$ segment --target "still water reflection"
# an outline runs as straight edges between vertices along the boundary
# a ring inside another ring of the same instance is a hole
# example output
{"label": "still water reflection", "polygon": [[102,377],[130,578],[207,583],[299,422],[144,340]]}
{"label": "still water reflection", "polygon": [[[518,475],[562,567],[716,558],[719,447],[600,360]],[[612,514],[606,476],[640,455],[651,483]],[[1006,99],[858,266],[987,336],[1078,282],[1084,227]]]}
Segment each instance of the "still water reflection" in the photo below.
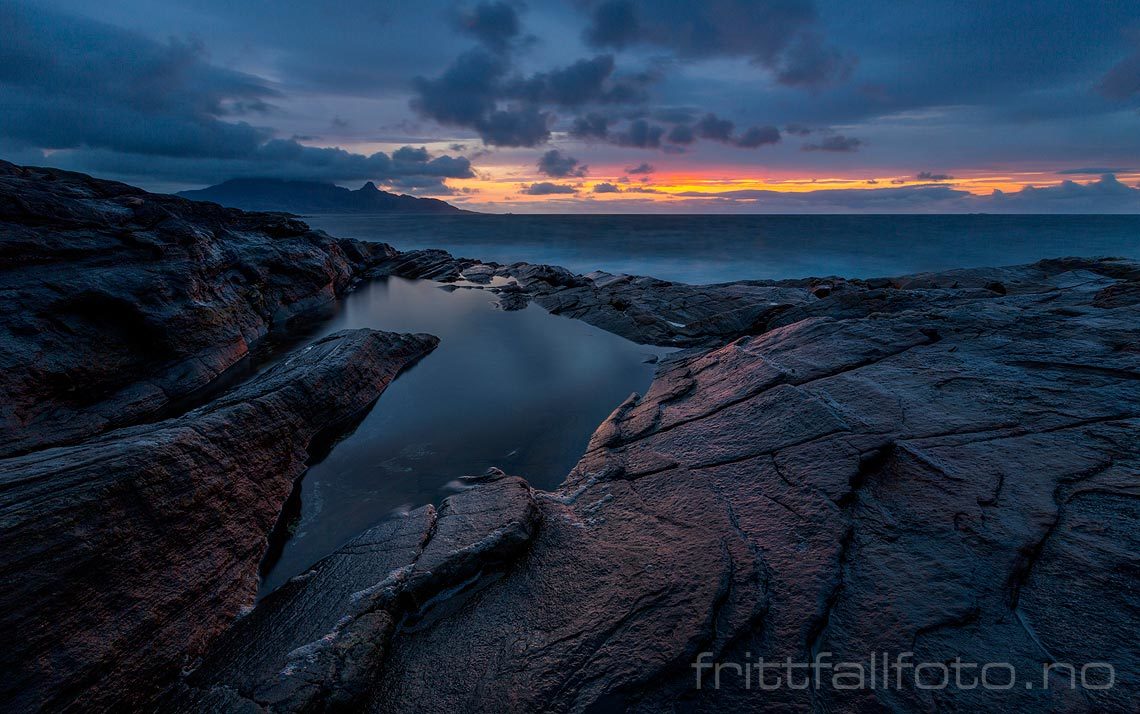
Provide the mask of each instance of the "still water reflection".
{"label": "still water reflection", "polygon": [[358,427],[305,475],[300,492],[300,508],[290,524],[292,534],[279,558],[262,580],[263,595],[299,573],[355,535],[393,513],[439,500],[454,491],[458,476],[480,473],[491,465],[525,477],[536,487],[551,488],[559,484],[580,456],[595,427],[632,392],[645,392],[655,368],[646,360],[667,353],[668,349],[641,346],[576,320],[554,316],[534,305],[513,313],[499,310],[493,293],[471,289],[445,290],[437,283],[391,278],[365,285],[345,299],[335,315],[313,335],[313,340],[341,329],[366,327],[402,332],[428,332],[442,339],[437,349],[393,382]]}

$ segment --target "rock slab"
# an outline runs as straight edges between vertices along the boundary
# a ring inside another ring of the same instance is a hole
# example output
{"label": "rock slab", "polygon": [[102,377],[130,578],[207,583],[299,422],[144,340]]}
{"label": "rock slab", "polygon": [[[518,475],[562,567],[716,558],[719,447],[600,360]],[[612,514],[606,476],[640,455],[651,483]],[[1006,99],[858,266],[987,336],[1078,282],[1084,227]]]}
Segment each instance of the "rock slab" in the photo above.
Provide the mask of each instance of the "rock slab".
{"label": "rock slab", "polygon": [[148,192],[126,185],[59,170],[19,167],[0,160],[0,395],[0,457],[70,442],[148,418],[202,388],[239,361],[275,326],[338,297],[378,261],[396,254],[389,246],[334,239],[287,215],[250,213]]}
{"label": "rock slab", "polygon": [[135,709],[192,663],[256,596],[258,564],[266,550],[267,538],[293,486],[306,467],[314,440],[337,434],[369,407],[401,369],[432,350],[436,337],[356,330],[336,333],[297,352],[240,387],[177,418],[112,431],[76,445],[47,449],[0,461],[0,628],[12,634],[1,656],[0,699],[14,710],[60,710],[70,707],[96,711]]}

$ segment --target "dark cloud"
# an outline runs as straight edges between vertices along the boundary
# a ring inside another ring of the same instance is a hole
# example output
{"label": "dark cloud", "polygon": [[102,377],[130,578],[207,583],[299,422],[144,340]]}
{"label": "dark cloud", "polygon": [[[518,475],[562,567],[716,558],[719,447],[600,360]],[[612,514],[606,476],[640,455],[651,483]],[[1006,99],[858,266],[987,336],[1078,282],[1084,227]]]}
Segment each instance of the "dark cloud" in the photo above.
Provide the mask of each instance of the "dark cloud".
{"label": "dark cloud", "polygon": [[652,119],[671,124],[679,124],[692,123],[696,118],[699,112],[693,109],[685,107],[660,107],[652,110]]}
{"label": "dark cloud", "polygon": [[403,163],[424,163],[428,161],[431,156],[425,147],[416,148],[409,146],[404,146],[393,152],[391,157],[393,161]]}
{"label": "dark cloud", "polygon": [[631,0],[607,0],[598,4],[594,7],[590,23],[584,34],[586,41],[593,46],[623,48],[637,41],[641,29],[634,4]]}
{"label": "dark cloud", "polygon": [[25,146],[21,152],[6,151],[6,155],[21,157],[51,149],[50,164],[121,176],[212,182],[240,176],[273,176],[341,181],[353,180],[410,181],[418,177],[437,185],[445,178],[468,178],[474,175],[468,158],[432,155],[424,148],[403,147],[392,153],[356,154],[339,149],[304,146],[301,134],[291,139],[274,138],[275,130],[230,119],[243,113],[272,114],[269,102],[281,96],[259,78],[210,65],[201,46],[173,39],[162,43],[97,22],[62,15],[0,0],[0,31],[6,39],[0,47],[0,132],[6,146]]}
{"label": "dark cloud", "polygon": [[816,87],[847,78],[853,61],[848,55],[827,46],[819,34],[816,10],[811,0],[784,0],[748,2],[737,0],[706,0],[699,2],[684,0],[603,0],[591,4],[589,22],[583,37],[592,46],[620,49],[639,44],[671,50],[681,57],[739,56],[748,58],[772,71],[780,83],[792,86]]}
{"label": "dark cloud", "polygon": [[[506,57],[475,48],[464,53],[436,79],[418,78],[413,82],[416,93],[410,104],[419,114],[443,124],[474,129],[487,144],[502,146],[537,146],[549,140],[553,115],[546,107],[580,107],[584,105],[637,102],[644,98],[644,86],[653,79],[647,75],[618,78],[614,76],[614,58],[609,55],[580,60],[565,67],[524,77],[510,76],[511,67]],[[590,113],[574,122],[570,132],[575,136],[598,138],[605,137],[608,121],[599,114]]]}
{"label": "dark cloud", "polygon": [[691,125],[680,124],[672,127],[668,133],[667,140],[672,143],[682,145],[688,145],[693,143],[696,139],[696,133]]}
{"label": "dark cloud", "polygon": [[634,103],[646,100],[645,87],[654,80],[651,75],[638,75],[620,78],[614,77],[615,63],[613,55],[601,55],[593,58],[579,60],[565,67],[546,72],[537,73],[528,78],[518,78],[503,86],[502,95],[506,98],[566,107],[576,107],[591,103],[605,104]]}
{"label": "dark cloud", "polygon": [[613,140],[619,145],[640,148],[657,148],[661,146],[661,139],[665,129],[657,125],[650,124],[641,118],[629,123],[626,129],[622,132],[613,136]]}
{"label": "dark cloud", "polygon": [[417,94],[412,101],[412,107],[421,114],[444,124],[475,127],[496,109],[496,98],[501,92],[499,84],[510,69],[504,59],[483,50],[475,49],[460,55],[445,71],[442,75],[434,79],[416,78],[413,82]]}
{"label": "dark cloud", "polygon": [[1073,168],[1060,170],[1055,173],[1062,175],[1092,175],[1101,176],[1107,174],[1132,173],[1136,169],[1126,168],[1109,168],[1096,167],[1092,168]]}
{"label": "dark cloud", "polygon": [[621,188],[611,183],[606,182],[597,184],[592,189],[594,193],[621,193]]}
{"label": "dark cloud", "polygon": [[952,181],[955,177],[949,174],[937,173],[927,171],[923,171],[916,174],[916,180],[930,182],[941,182]]}
{"label": "dark cloud", "polygon": [[607,137],[610,119],[603,115],[596,113],[590,113],[574,119],[569,132],[572,137],[584,139],[603,139]]}
{"label": "dark cloud", "polygon": [[776,71],[778,81],[789,86],[816,87],[824,84],[846,81],[852,73],[855,63],[854,58],[834,48],[827,46],[816,32],[801,33],[789,47],[777,65]]}
{"label": "dark cloud", "polygon": [[411,101],[412,108],[422,115],[443,124],[470,128],[477,131],[486,144],[498,146],[534,146],[544,143],[549,139],[552,116],[535,105],[519,104],[503,109],[499,109],[499,100],[506,94],[502,83],[509,70],[509,65],[504,58],[480,49],[474,49],[463,54],[436,79],[416,78],[413,83],[417,94]]}
{"label": "dark cloud", "polygon": [[996,190],[982,202],[988,211],[1012,213],[1069,213],[1074,214],[1097,213],[1140,213],[1140,189],[1130,187],[1122,183],[1112,174],[1106,174],[1097,181],[1082,184],[1072,181],[1064,181],[1061,185],[1040,188],[1028,186],[1016,192],[1008,193]]}
{"label": "dark cloud", "polygon": [[809,135],[813,132],[813,128],[798,124],[789,124],[784,127],[784,131],[787,133],[799,136],[805,136]]}
{"label": "dark cloud", "polygon": [[549,182],[538,182],[523,187],[520,191],[521,194],[536,196],[576,194],[577,190],[574,186],[562,184],[557,184]]}
{"label": "dark cloud", "polygon": [[650,174],[654,172],[654,167],[646,162],[643,162],[633,167],[626,168],[625,172],[632,175],[641,174]]}
{"label": "dark cloud", "polygon": [[498,110],[473,124],[486,144],[496,146],[533,147],[545,143],[550,137],[549,126],[552,120],[551,115],[534,107],[523,106],[502,110]]}
{"label": "dark cloud", "polygon": [[781,138],[779,129],[774,126],[752,126],[739,136],[734,136],[735,123],[707,112],[695,125],[679,124],[673,127],[665,138],[674,145],[685,146],[692,144],[697,137],[743,148],[754,148],[779,142]]}
{"label": "dark cloud", "polygon": [[846,152],[855,152],[864,142],[857,138],[836,134],[824,137],[821,141],[814,143],[806,144],[801,147],[803,151]]}
{"label": "dark cloud", "polygon": [[756,148],[762,146],[778,143],[781,139],[781,135],[779,129],[774,126],[755,126],[749,128],[735,140],[736,145],[745,148]]}
{"label": "dark cloud", "polygon": [[580,163],[578,159],[562,154],[558,149],[553,149],[543,154],[537,161],[537,167],[539,172],[554,178],[583,177],[588,173],[588,167]]}
{"label": "dark cloud", "polygon": [[732,134],[734,130],[734,122],[719,117],[709,112],[696,123],[696,130],[701,138],[729,143],[732,139]]}
{"label": "dark cloud", "polygon": [[205,59],[201,45],[171,39],[163,44],[98,22],[73,18],[9,2],[0,3],[0,106],[0,133],[10,141],[47,149],[96,148],[158,156],[224,158],[248,155],[273,135],[271,130],[241,121],[225,121],[221,117],[234,117],[255,107],[260,115],[279,94],[256,77],[211,66]]}
{"label": "dark cloud", "polygon": [[471,10],[460,14],[457,24],[461,30],[475,37],[491,50],[505,52],[513,40],[520,35],[521,25],[517,12],[513,6],[505,2],[492,2],[488,3],[480,3]]}
{"label": "dark cloud", "polygon": [[1097,90],[1106,97],[1113,100],[1124,100],[1140,94],[1140,29],[1132,34],[1135,48],[1131,53],[1113,66],[1103,77],[1097,85]]}
{"label": "dark cloud", "polygon": [[471,178],[475,175],[469,160],[463,157],[441,156],[433,157],[409,146],[399,149],[391,155],[384,152],[362,155],[335,148],[308,147],[291,140],[270,140],[250,154],[237,158],[175,157],[157,161],[152,156],[116,152],[98,149],[55,152],[50,158],[52,165],[130,180],[143,177],[197,184],[211,184],[238,177],[272,177],[338,182],[370,180],[387,184],[397,180],[407,182],[423,177],[437,183],[448,178]]}

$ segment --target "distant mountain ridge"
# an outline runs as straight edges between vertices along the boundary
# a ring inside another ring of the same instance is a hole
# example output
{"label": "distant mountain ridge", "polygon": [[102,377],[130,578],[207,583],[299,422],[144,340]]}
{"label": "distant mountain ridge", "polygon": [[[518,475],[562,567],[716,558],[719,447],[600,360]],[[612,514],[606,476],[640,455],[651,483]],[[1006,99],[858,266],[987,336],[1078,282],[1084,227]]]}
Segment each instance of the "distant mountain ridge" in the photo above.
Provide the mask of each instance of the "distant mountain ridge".
{"label": "distant mountain ridge", "polygon": [[176,195],[193,200],[209,201],[228,207],[259,211],[281,211],[293,213],[388,213],[456,214],[469,212],[437,199],[416,197],[382,191],[370,180],[357,191],[322,182],[265,178],[244,178],[231,180],[203,189],[182,191]]}

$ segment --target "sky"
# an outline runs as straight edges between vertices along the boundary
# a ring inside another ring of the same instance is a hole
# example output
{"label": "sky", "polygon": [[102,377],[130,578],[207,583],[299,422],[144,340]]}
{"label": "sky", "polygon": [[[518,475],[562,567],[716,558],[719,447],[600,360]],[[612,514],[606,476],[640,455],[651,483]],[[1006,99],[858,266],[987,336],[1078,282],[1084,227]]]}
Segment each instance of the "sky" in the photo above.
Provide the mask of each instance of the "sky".
{"label": "sky", "polygon": [[299,0],[0,0],[0,158],[23,164],[59,166],[162,191],[201,187],[237,177],[307,178],[355,188],[369,180],[391,191],[440,198],[473,210],[498,212],[855,213],[919,212],[1140,213],[1140,1],[1062,0],[703,0],[590,0],[469,2],[342,0],[334,4]]}

